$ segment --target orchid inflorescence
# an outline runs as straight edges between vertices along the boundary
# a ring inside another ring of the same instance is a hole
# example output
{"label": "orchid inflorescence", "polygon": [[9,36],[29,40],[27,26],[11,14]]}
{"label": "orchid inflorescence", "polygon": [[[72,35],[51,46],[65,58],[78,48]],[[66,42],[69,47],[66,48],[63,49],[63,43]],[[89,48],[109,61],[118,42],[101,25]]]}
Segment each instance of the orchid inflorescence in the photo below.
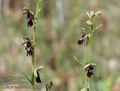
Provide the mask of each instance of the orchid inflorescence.
{"label": "orchid inflorescence", "polygon": [[[32,29],[33,33],[32,36],[29,36],[25,37],[23,40],[22,46],[23,44],[25,46],[26,56],[31,56],[32,62],[32,76],[30,79],[29,77],[25,75],[25,76],[32,85],[34,89],[35,80],[37,83],[42,83],[42,80],[41,80],[39,71],[44,68],[42,67],[44,66],[41,66],[35,69],[35,65],[36,67],[35,63],[36,59],[35,61],[35,44],[36,30],[36,25],[37,19],[34,17],[37,17],[40,10],[40,4],[41,0],[37,0],[36,4],[37,2],[37,4],[35,13],[33,13],[30,9],[26,8],[23,9],[23,15],[26,15],[27,27],[28,30],[33,28],[30,27],[34,26],[33,31]],[[32,40],[31,38],[32,37]]]}
{"label": "orchid inflorescence", "polygon": [[[77,42],[78,45],[82,45],[84,42],[86,46],[89,44],[92,39],[93,33],[97,31],[96,30],[100,27],[101,27],[101,24],[96,27],[93,21],[95,17],[101,15],[101,12],[99,11],[95,12],[93,11],[89,11],[91,12],[87,12],[88,21],[87,19],[86,23],[88,26],[89,28],[90,26],[90,32],[88,32],[86,28],[82,28],[82,34],[80,36],[79,40]],[[97,65],[94,63],[88,63],[87,65],[87,58],[85,55],[85,64],[83,65],[85,65],[84,67],[80,62],[79,60],[75,55],[74,58],[81,66],[83,66],[83,71],[84,69],[85,71],[85,86],[82,90],[81,88],[81,91],[89,91],[89,86],[87,84],[87,78],[91,78],[90,79],[93,77],[94,73],[94,67]]]}
{"label": "orchid inflorescence", "polygon": [[82,45],[86,40],[86,46],[88,44],[93,33],[100,27],[102,26],[100,25],[96,27],[94,26],[93,19],[97,16],[101,15],[101,12],[99,11],[95,12],[93,11],[89,11],[91,12],[87,12],[88,20],[86,22],[87,25],[91,27],[91,31],[89,33],[85,32],[88,31],[84,28],[82,28],[82,33],[78,41],[77,42],[78,45]]}

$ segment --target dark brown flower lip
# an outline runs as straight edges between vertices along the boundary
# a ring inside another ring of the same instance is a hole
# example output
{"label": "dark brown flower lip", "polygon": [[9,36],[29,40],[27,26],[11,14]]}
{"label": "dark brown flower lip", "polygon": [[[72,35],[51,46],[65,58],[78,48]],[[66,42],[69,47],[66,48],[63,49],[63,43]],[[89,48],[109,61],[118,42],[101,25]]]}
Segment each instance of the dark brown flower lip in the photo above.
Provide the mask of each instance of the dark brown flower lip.
{"label": "dark brown flower lip", "polygon": [[82,34],[77,42],[78,45],[80,45],[85,41],[86,37],[86,32],[84,30]]}
{"label": "dark brown flower lip", "polygon": [[33,12],[28,9],[24,9],[23,15],[24,14],[28,15],[27,16],[26,19],[27,17],[27,27],[32,27],[33,26],[33,22],[34,18]]}
{"label": "dark brown flower lip", "polygon": [[80,38],[77,43],[79,45],[80,45],[84,42],[84,38]]}
{"label": "dark brown flower lip", "polygon": [[36,81],[38,83],[42,83],[41,78],[40,80],[40,76],[37,70],[37,74]]}
{"label": "dark brown flower lip", "polygon": [[24,43],[23,41],[22,45],[25,45],[26,55],[27,56],[32,56],[33,55],[33,51],[34,47],[33,46],[33,42],[27,37],[26,36]]}
{"label": "dark brown flower lip", "polygon": [[93,76],[93,72],[92,71],[90,72],[88,70],[87,74],[87,77],[90,78],[94,77]]}
{"label": "dark brown flower lip", "polygon": [[25,49],[27,52],[27,56],[32,56],[33,52],[33,47],[32,43],[28,41],[26,45]]}

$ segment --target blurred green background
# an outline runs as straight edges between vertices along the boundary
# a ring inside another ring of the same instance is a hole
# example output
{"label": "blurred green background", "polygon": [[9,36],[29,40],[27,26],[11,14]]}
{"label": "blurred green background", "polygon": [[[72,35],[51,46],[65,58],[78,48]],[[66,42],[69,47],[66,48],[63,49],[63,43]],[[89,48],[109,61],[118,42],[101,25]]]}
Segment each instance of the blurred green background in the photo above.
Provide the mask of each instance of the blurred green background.
{"label": "blurred green background", "polygon": [[[53,81],[53,86],[52,91],[80,91],[84,86],[84,72],[79,64],[75,61],[73,57],[77,56],[83,65],[86,55],[87,57],[87,61],[96,63],[96,69],[95,67],[94,77],[92,80],[88,79],[89,81],[90,91],[120,91],[120,32],[120,0],[42,0],[41,5],[41,12],[40,12],[37,24],[36,47],[36,67],[42,65],[45,67],[43,71],[40,72],[40,75],[43,82],[43,86],[41,87],[41,91],[45,91],[45,84],[49,82],[49,81]],[[21,72],[25,72],[30,77],[32,64],[31,63],[31,57],[27,57],[23,46],[21,46],[22,42],[21,39],[27,36],[31,36],[32,34],[33,28],[28,29],[27,26],[26,18],[23,14],[23,7],[27,7],[34,12],[36,4],[35,1],[37,0],[0,0],[0,76],[7,76],[22,75]],[[87,49],[89,51],[85,52],[86,47],[84,45],[80,46],[76,44],[80,36],[82,27],[90,28],[86,26],[85,22],[87,19],[86,12],[91,10],[96,11],[100,10],[103,14],[95,20],[96,25],[103,24],[103,25],[94,35],[92,43]],[[2,90],[5,91],[27,91],[27,89],[10,89],[8,90]]]}

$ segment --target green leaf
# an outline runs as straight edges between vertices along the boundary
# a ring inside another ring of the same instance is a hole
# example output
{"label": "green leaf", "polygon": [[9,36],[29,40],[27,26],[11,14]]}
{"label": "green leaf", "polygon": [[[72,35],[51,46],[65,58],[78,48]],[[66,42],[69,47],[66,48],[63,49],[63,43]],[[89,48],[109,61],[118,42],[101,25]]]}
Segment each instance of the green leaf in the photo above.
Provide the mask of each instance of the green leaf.
{"label": "green leaf", "polygon": [[50,82],[46,84],[46,91],[51,91],[53,84],[53,82],[51,80]]}
{"label": "green leaf", "polygon": [[75,56],[74,55],[74,59],[81,65],[80,60]]}
{"label": "green leaf", "polygon": [[34,71],[32,74],[31,80],[33,85],[34,85]]}
{"label": "green leaf", "polygon": [[32,86],[33,84],[33,83],[31,79],[25,74],[24,73],[25,78],[31,83]]}

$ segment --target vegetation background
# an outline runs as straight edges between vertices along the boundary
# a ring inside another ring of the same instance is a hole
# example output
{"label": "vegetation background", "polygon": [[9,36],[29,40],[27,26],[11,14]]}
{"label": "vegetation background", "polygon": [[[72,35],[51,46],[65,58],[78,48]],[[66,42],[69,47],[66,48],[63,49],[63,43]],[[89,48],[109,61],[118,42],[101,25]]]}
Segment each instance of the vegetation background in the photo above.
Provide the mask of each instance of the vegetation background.
{"label": "vegetation background", "polygon": [[[84,58],[86,54],[88,62],[92,62],[96,63],[96,66],[93,79],[89,80],[90,86],[90,91],[120,91],[120,33],[120,0],[42,0],[41,7],[41,12],[39,15],[37,26],[37,34],[36,39],[37,43],[36,50],[36,60],[37,64],[36,67],[40,65],[44,65],[45,69],[40,73],[41,78],[44,84],[48,83],[49,81],[53,81],[53,86],[52,91],[80,91],[84,86],[84,77],[82,69],[80,65],[75,61],[73,57],[76,56],[78,57],[81,63],[84,63]],[[31,74],[31,57],[27,57],[23,46],[21,46],[22,41],[21,40],[24,36],[32,34],[32,28],[28,31],[26,26],[27,26],[26,20],[22,13],[23,13],[23,7],[27,7],[31,10],[35,11],[35,0],[0,0],[0,76],[11,76],[22,75],[21,72],[22,71],[29,75]],[[91,10],[96,11],[100,10],[103,15],[96,19],[98,21],[95,21],[97,25],[102,24],[104,25],[96,32],[91,45],[88,49],[88,53],[85,53],[85,45],[78,46],[77,42],[80,36],[82,27],[86,27],[89,29],[84,22],[87,20],[86,16],[86,12]],[[2,91],[30,91],[30,89],[5,89]],[[41,91],[45,91],[45,86],[41,86]]]}

